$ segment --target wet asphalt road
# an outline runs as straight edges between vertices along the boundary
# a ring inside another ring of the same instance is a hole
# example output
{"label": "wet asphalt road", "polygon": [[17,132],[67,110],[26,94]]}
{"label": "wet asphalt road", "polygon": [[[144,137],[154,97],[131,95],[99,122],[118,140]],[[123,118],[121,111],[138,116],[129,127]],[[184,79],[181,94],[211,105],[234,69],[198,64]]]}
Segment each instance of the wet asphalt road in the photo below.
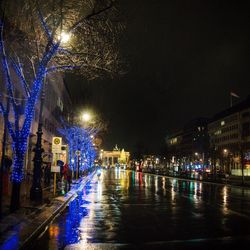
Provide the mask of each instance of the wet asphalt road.
{"label": "wet asphalt road", "polygon": [[117,169],[103,170],[100,179],[96,176],[82,192],[78,193],[78,197],[70,203],[68,207],[60,216],[55,219],[48,229],[36,242],[34,249],[106,249],[194,249],[249,249],[250,243],[250,189],[245,189],[192,181],[181,180]]}

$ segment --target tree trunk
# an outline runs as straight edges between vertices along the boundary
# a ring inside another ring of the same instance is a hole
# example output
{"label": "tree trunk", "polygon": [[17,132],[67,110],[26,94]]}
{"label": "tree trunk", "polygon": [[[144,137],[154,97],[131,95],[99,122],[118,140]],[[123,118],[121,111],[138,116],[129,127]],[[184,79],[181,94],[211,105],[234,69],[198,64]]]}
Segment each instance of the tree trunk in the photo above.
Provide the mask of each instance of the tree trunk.
{"label": "tree trunk", "polygon": [[[7,125],[5,119],[3,123],[4,129],[3,133],[2,146],[2,154],[1,161],[0,178],[0,219],[2,218],[3,200],[3,178],[4,168],[6,168],[5,163],[4,157],[5,157],[6,146],[8,137],[7,136],[8,130]],[[5,117],[8,118],[10,106],[10,98],[7,99],[7,104]]]}
{"label": "tree trunk", "polygon": [[14,182],[13,180],[12,185],[12,191],[11,196],[10,211],[11,213],[14,212],[20,208],[20,193],[21,183],[19,182]]}
{"label": "tree trunk", "polygon": [[5,123],[4,124],[3,138],[2,143],[2,155],[1,159],[0,174],[0,218],[2,218],[2,214],[3,198],[3,181],[4,169],[6,168],[5,163],[5,151],[6,147],[7,133],[7,127]]}
{"label": "tree trunk", "polygon": [[11,178],[12,182],[12,191],[11,195],[10,212],[13,212],[20,208],[20,192],[21,182],[23,178],[23,175],[24,159],[27,146],[27,139],[25,140],[22,138],[18,138],[13,144],[14,160],[13,169]]}

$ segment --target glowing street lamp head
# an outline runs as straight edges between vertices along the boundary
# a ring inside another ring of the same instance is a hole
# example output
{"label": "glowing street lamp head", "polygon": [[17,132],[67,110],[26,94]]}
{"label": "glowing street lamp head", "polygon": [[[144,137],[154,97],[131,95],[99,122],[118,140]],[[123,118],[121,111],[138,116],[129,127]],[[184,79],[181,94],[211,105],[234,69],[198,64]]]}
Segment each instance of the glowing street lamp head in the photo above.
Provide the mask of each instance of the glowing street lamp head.
{"label": "glowing street lamp head", "polygon": [[87,122],[90,121],[91,117],[89,113],[83,113],[82,117],[83,121]]}
{"label": "glowing street lamp head", "polygon": [[58,39],[61,39],[61,43],[65,43],[64,44],[68,42],[69,41],[71,36],[70,33],[67,33],[63,31],[62,30],[61,35],[58,36]]}

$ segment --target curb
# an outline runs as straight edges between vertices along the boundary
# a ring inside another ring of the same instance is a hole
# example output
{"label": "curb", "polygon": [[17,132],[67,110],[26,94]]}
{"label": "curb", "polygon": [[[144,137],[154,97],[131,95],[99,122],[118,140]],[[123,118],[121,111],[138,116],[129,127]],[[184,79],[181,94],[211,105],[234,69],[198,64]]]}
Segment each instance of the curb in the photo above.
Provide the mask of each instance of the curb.
{"label": "curb", "polygon": [[[66,200],[55,210],[53,214],[32,233],[23,243],[19,244],[19,249],[27,249],[29,245],[31,245],[34,239],[40,235],[44,230],[48,224],[56,218],[65,208],[70,201],[77,196],[76,194],[77,192],[85,187],[87,183],[91,181],[95,173],[94,171],[86,180],[82,179],[76,183],[76,185],[80,185],[70,194],[68,194]],[[57,200],[58,197],[57,197],[53,200]]]}
{"label": "curb", "polygon": [[[85,187],[92,179],[96,172],[94,172],[88,176],[84,180],[84,178],[80,179],[75,185],[74,189],[68,192],[66,196],[62,196],[56,197],[52,200],[51,205],[39,214],[37,215],[31,215],[24,219],[24,221],[12,227],[14,230],[6,233],[7,236],[5,240],[1,242],[0,249],[12,250],[17,249],[29,249],[36,238],[44,231],[51,221],[52,221],[65,209],[69,202],[77,196],[77,192]],[[9,244],[15,236],[18,240],[18,242],[14,242]],[[51,212],[50,216],[46,215],[46,211],[47,214]],[[15,228],[18,228],[15,232]]]}

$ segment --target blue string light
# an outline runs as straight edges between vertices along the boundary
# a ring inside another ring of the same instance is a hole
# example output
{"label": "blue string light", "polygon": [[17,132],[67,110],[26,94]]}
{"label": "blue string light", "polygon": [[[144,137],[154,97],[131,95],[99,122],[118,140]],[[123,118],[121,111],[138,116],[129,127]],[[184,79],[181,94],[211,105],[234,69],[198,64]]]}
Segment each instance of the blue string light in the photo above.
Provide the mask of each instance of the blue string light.
{"label": "blue string light", "polygon": [[[3,32],[0,33],[0,53],[3,73],[6,86],[14,114],[14,125],[9,121],[8,114],[5,117],[5,123],[8,127],[8,129],[12,139],[12,149],[14,154],[14,158],[13,169],[11,178],[12,182],[17,183],[21,183],[23,176],[24,157],[27,150],[27,140],[30,133],[31,126],[33,119],[35,107],[36,104],[40,95],[44,79],[47,72],[47,66],[53,57],[57,52],[59,48],[60,41],[56,43],[52,43],[44,53],[44,55],[39,63],[37,71],[36,77],[33,82],[31,90],[25,105],[25,109],[23,125],[22,128],[20,124],[21,122],[20,117],[21,117],[19,108],[15,101],[13,88],[13,84],[11,78],[8,59],[5,53],[4,42],[2,36]],[[20,68],[14,65],[14,69],[24,89],[26,84],[22,74],[19,72]],[[0,102],[1,109],[0,113],[4,114],[5,109],[2,103]],[[4,21],[0,20],[0,25],[1,31],[3,30],[3,22]],[[45,24],[43,24],[44,29],[46,30]]]}
{"label": "blue string light", "polygon": [[96,151],[94,147],[93,146],[91,137],[90,133],[86,129],[74,126],[70,127],[68,127],[64,129],[59,130],[65,137],[68,142],[69,146],[69,164],[70,168],[74,171],[77,169],[78,163],[78,157],[75,151],[79,151],[80,155],[79,160],[80,158],[79,165],[80,171],[83,171],[92,167],[96,158]]}

